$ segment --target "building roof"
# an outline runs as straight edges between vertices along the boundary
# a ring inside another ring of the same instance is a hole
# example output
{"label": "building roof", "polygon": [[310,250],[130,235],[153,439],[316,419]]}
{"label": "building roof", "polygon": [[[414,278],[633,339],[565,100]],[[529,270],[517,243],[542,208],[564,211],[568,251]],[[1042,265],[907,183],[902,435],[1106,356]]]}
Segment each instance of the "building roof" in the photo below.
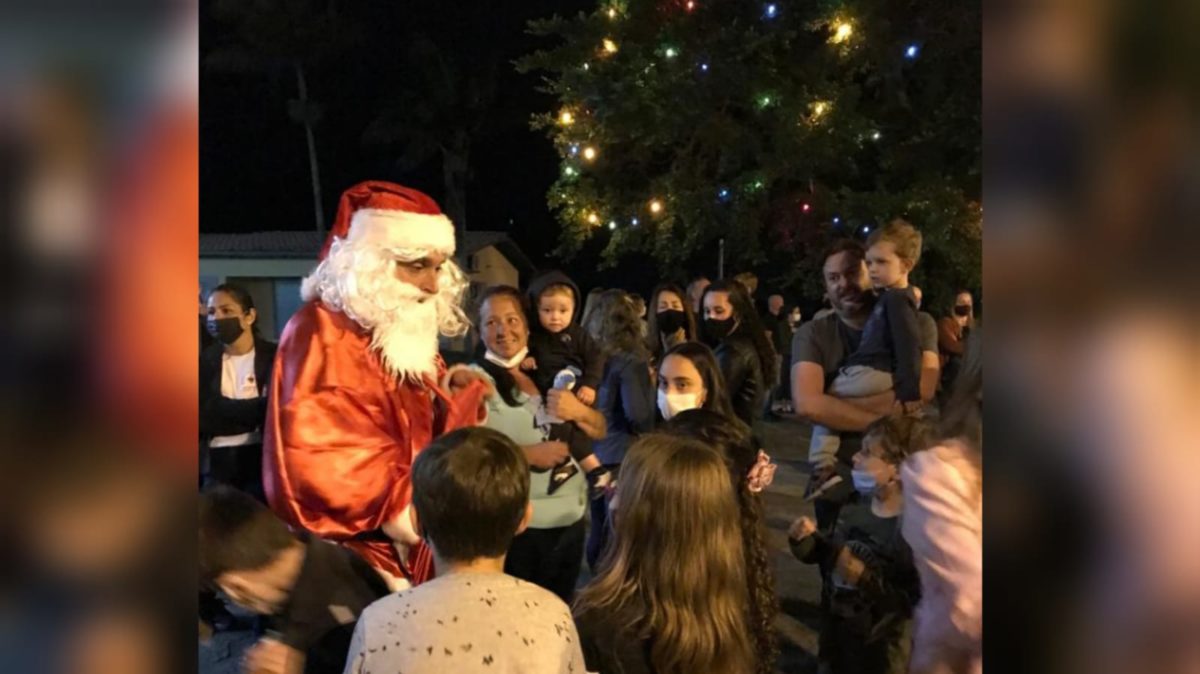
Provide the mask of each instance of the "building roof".
{"label": "building roof", "polygon": [[[201,233],[199,239],[200,258],[258,258],[316,259],[326,236],[315,231],[266,231],[249,233]],[[533,271],[534,265],[506,233],[495,231],[467,231],[464,244],[460,253],[469,255],[489,246],[494,246],[520,270],[524,272]]]}

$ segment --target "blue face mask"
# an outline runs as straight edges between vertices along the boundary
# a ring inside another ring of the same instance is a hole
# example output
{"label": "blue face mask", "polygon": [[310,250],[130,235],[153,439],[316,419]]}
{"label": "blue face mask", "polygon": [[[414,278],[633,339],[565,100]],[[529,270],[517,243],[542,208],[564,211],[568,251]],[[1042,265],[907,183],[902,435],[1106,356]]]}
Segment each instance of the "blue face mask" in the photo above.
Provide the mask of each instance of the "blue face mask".
{"label": "blue face mask", "polygon": [[868,497],[873,496],[878,486],[874,476],[870,473],[856,469],[851,471],[854,488],[862,495]]}

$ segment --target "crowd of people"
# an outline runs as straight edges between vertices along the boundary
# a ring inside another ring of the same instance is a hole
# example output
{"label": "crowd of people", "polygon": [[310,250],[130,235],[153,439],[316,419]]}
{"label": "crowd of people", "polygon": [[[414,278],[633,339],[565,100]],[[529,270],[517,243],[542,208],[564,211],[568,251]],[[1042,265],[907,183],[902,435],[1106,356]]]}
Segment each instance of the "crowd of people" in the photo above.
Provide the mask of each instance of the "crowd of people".
{"label": "crowd of people", "polygon": [[[315,271],[302,283],[305,302],[274,345],[258,334],[253,298],[235,285],[221,285],[209,293],[204,327],[215,340],[200,354],[202,476],[200,547],[202,586],[265,618],[255,626],[261,637],[245,658],[246,672],[761,672],[774,672],[779,651],[774,625],[779,608],[766,542],[763,496],[776,469],[762,442],[765,421],[790,415],[812,424],[807,491],[816,517],[796,517],[787,534],[797,564],[816,564],[822,576],[819,663],[822,672],[981,672],[982,349],[970,291],[957,292],[952,313],[938,321],[919,309],[919,291],[908,282],[921,257],[921,232],[900,219],[878,229],[865,244],[841,240],[826,253],[822,272],[829,311],[808,321],[777,292],[759,310],[754,274],[657,285],[646,299],[620,289],[595,289],[585,295],[562,270],[540,274],[524,287],[490,286],[464,308],[465,278],[454,262],[454,228],[427,195],[373,180],[347,190]],[[472,323],[481,339],[471,361],[448,367],[438,351],[438,336],[461,336]],[[201,604],[203,620],[224,614],[211,592]]]}

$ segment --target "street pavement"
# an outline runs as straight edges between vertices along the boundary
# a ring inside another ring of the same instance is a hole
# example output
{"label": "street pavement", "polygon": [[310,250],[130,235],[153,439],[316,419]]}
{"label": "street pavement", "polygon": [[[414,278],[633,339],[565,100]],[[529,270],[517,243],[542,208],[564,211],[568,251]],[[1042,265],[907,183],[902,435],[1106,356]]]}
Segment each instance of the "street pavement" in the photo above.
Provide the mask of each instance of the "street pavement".
{"label": "street pavement", "polygon": [[[813,515],[811,505],[804,502],[802,496],[809,475],[806,461],[810,427],[793,419],[762,424],[762,432],[767,451],[778,465],[773,484],[764,491],[768,539],[778,595],[782,609],[776,623],[782,649],[776,671],[791,674],[810,674],[816,671],[817,631],[819,627],[818,605],[820,589],[820,577],[815,567],[801,564],[791,556],[787,542],[787,529],[793,520],[803,514]],[[218,632],[199,648],[199,674],[238,674],[241,654],[254,641],[251,631]]]}

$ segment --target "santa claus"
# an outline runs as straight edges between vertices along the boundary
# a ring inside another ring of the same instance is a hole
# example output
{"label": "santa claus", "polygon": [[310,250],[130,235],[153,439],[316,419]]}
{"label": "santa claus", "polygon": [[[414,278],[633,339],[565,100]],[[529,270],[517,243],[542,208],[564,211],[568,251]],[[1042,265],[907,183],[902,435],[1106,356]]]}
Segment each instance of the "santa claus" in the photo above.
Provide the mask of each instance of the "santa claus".
{"label": "santa claus", "polygon": [[386,182],[368,181],[347,189],[316,269],[302,283],[303,306],[287,323],[280,340],[272,378],[264,434],[264,486],[270,506],[290,524],[352,548],[377,569],[395,590],[432,577],[432,556],[412,528],[408,511],[411,500],[410,469],[415,456],[437,435],[483,420],[483,398],[491,393],[478,375],[464,368],[447,369],[438,352],[438,335],[463,335],[469,323],[460,305],[468,282],[451,258],[455,250],[454,227],[431,198],[417,191]]}

